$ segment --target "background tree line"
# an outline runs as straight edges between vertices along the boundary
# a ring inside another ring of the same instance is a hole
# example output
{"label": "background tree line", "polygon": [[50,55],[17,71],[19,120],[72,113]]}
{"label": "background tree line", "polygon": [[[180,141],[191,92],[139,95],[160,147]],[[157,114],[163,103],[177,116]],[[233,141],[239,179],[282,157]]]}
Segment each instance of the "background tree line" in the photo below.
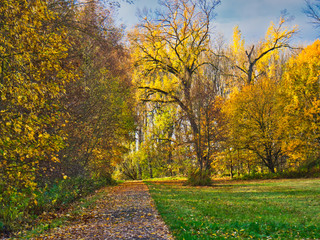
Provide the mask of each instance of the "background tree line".
{"label": "background tree line", "polygon": [[[121,170],[126,177],[132,179],[167,176],[188,175],[193,181],[207,183],[211,174],[218,176],[239,176],[269,173],[285,176],[301,175],[312,172],[319,175],[319,139],[318,134],[319,102],[319,40],[306,47],[292,44],[292,39],[298,31],[298,26],[288,27],[286,14],[282,16],[277,23],[272,23],[261,41],[247,46],[239,28],[235,25],[233,38],[230,44],[225,42],[211,30],[215,7],[221,2],[216,0],[204,1],[180,0],[176,1],[160,1],[161,9],[155,12],[144,12],[139,23],[129,34],[130,45],[135,66],[133,77],[137,90],[138,108],[138,128],[131,152],[122,164]],[[306,2],[306,14],[319,24],[319,6],[317,2]]]}

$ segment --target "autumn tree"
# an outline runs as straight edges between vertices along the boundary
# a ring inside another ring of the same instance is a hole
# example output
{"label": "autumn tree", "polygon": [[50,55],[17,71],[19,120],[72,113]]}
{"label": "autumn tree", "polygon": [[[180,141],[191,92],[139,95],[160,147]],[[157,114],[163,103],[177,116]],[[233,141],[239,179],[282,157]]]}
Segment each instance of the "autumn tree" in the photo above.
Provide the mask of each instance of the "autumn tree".
{"label": "autumn tree", "polygon": [[[58,207],[64,197],[79,197],[85,184],[92,183],[91,189],[101,185],[102,180],[106,183],[110,182],[112,173],[117,163],[123,160],[123,153],[128,151],[127,143],[132,140],[134,128],[133,117],[134,101],[130,76],[130,68],[129,53],[122,43],[123,31],[113,23],[113,10],[105,7],[103,1],[78,1],[60,0],[40,1],[6,0],[0,2],[0,132],[0,229],[18,227],[22,221],[27,219],[28,214],[39,214],[46,208]],[[72,193],[59,193],[43,198],[41,205],[37,200],[42,193],[49,191],[58,185],[64,184],[63,190],[70,189]],[[111,7],[115,1],[109,2]],[[79,179],[87,180],[80,183]]]}
{"label": "autumn tree", "polygon": [[296,56],[294,56],[289,60],[282,85],[282,92],[284,96],[282,103],[285,114],[285,117],[282,122],[282,125],[287,131],[288,140],[286,146],[292,159],[297,160],[301,163],[306,161],[312,164],[318,162],[320,151],[320,146],[319,142],[320,136],[319,119],[320,113],[320,100],[319,95],[320,87],[319,80],[320,68],[319,63],[320,45],[320,41],[316,40],[314,43],[304,49],[301,53]]}
{"label": "autumn tree", "polygon": [[255,82],[259,76],[263,75],[268,77],[265,73],[269,70],[266,68],[273,66],[264,66],[263,68],[259,67],[259,63],[261,66],[261,62],[268,63],[273,56],[273,53],[278,54],[279,50],[290,48],[290,41],[293,36],[297,31],[297,26],[290,29],[285,28],[285,24],[286,22],[285,18],[281,18],[277,26],[272,21],[269,27],[266,34],[265,39],[261,40],[258,44],[246,47],[240,31],[238,27],[234,28],[233,42],[230,48],[231,52],[229,58],[236,71],[235,70],[234,74],[240,81],[240,85],[246,85],[251,84]]}
{"label": "autumn tree", "polygon": [[128,151],[127,144],[131,140],[133,128],[133,111],[134,105],[130,78],[129,61],[129,54],[121,42],[123,35],[121,29],[116,27],[113,18],[113,10],[105,8],[99,1],[85,1],[79,6],[75,6],[68,22],[69,35],[72,40],[72,46],[70,50],[71,60],[76,66],[75,70],[79,76],[78,80],[67,85],[63,103],[68,114],[67,132],[68,136],[67,142],[68,146],[59,153],[64,162],[59,166],[71,176],[83,176],[95,178],[103,178],[109,182],[115,165],[122,161],[124,152]]}
{"label": "autumn tree", "polygon": [[272,172],[280,169],[286,156],[282,144],[284,136],[280,132],[278,123],[282,117],[280,113],[279,106],[276,101],[279,100],[279,86],[283,76],[285,63],[287,59],[284,50],[293,48],[289,45],[291,37],[297,32],[296,26],[288,30],[285,26],[286,20],[282,17],[278,25],[272,23],[268,29],[265,38],[261,40],[257,45],[246,46],[238,27],[234,27],[233,41],[229,49],[230,53],[228,58],[232,67],[227,74],[228,78],[227,92],[231,94],[229,99],[224,107],[227,118],[228,137],[225,142],[225,149],[221,154],[228,160],[226,161],[232,176],[235,169],[239,172],[245,165],[248,172],[255,166],[257,166],[257,159]]}
{"label": "autumn tree", "polygon": [[148,13],[136,27],[131,34],[131,45],[134,50],[133,54],[135,59],[136,67],[136,84],[140,90],[141,98],[146,101],[178,104],[185,114],[192,130],[193,139],[192,139],[198,162],[200,169],[204,168],[203,148],[201,147],[199,123],[193,100],[194,98],[192,90],[195,84],[195,76],[208,62],[204,56],[210,53],[210,24],[214,14],[214,10],[219,2],[214,0],[206,1],[176,0],[178,1],[165,1],[159,2],[164,9],[156,13],[155,17]]}
{"label": "autumn tree", "polygon": [[277,102],[278,100],[278,90],[279,88],[276,82],[265,78],[260,80],[254,85],[245,86],[241,91],[237,91],[231,94],[230,98],[225,106],[224,110],[229,120],[230,128],[229,133],[231,134],[230,138],[237,141],[232,141],[231,147],[238,150],[243,149],[253,152],[260,161],[270,170],[273,174],[278,167],[282,157],[284,156],[284,152],[282,146],[283,135],[280,129],[281,110],[279,110]]}
{"label": "autumn tree", "polygon": [[172,176],[186,174],[186,167],[190,161],[185,157],[181,157],[182,153],[187,153],[187,146],[191,142],[184,136],[188,134],[181,128],[182,122],[185,123],[184,115],[176,104],[158,103],[142,102],[137,105],[137,129],[135,142],[132,144],[130,153],[127,155],[126,159],[120,166],[120,170],[125,177],[132,179],[132,177],[145,178]]}
{"label": "autumn tree", "polygon": [[[0,187],[1,191],[0,204],[6,207],[6,215],[0,216],[5,222],[22,214],[23,210],[34,203],[24,199],[33,199],[32,191],[36,189],[37,184],[36,177],[41,173],[47,171],[46,166],[50,166],[52,162],[58,162],[57,154],[64,147],[65,131],[62,119],[64,115],[61,106],[61,97],[65,92],[65,85],[73,79],[74,75],[66,60],[68,56],[67,52],[70,45],[65,28],[54,24],[54,20],[60,17],[48,9],[45,1],[4,0],[0,4],[0,87],[1,91],[0,106],[0,129],[1,133],[0,142]],[[11,214],[14,208],[17,214]]]}

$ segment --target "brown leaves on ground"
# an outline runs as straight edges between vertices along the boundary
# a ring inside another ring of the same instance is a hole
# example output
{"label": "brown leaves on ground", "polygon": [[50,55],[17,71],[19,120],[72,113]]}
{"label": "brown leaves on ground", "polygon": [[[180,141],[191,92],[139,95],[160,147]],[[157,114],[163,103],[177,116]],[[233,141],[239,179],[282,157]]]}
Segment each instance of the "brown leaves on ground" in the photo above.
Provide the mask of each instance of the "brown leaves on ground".
{"label": "brown leaves on ground", "polygon": [[89,211],[76,218],[72,224],[57,229],[48,234],[43,235],[39,238],[33,239],[155,239],[160,240],[173,239],[164,223],[160,217],[149,194],[147,186],[142,182],[127,182],[112,188],[112,190],[108,189],[108,194],[96,202],[94,207]]}

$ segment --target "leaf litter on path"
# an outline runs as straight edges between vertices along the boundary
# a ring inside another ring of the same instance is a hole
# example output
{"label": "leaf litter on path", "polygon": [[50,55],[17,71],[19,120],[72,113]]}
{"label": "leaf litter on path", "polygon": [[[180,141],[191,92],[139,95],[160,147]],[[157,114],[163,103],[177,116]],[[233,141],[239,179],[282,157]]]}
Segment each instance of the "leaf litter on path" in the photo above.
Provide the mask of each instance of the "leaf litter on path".
{"label": "leaf litter on path", "polygon": [[88,239],[93,240],[106,239],[110,240],[117,239],[125,239],[129,240],[136,239],[150,240],[154,239],[159,240],[171,240],[173,239],[167,227],[161,218],[156,209],[147,187],[142,181],[135,181],[133,182],[125,182],[108,190],[106,196],[98,200],[90,211],[75,219],[73,223],[63,227],[61,227],[34,239]]}

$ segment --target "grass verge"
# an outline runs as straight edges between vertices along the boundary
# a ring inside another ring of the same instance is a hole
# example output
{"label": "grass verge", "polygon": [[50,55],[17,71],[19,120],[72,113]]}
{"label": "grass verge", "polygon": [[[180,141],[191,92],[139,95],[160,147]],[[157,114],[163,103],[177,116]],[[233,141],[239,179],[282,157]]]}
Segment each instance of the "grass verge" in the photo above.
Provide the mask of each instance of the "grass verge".
{"label": "grass verge", "polygon": [[158,209],[163,218],[168,225],[173,235],[178,239],[289,239],[320,239],[320,179],[295,179],[293,180],[236,181],[226,181],[214,182],[212,187],[192,187],[174,183],[166,184],[147,182],[151,194],[154,199]]}
{"label": "grass verge", "polygon": [[81,177],[76,177],[56,181],[47,186],[47,184],[41,187],[37,187],[34,189],[18,189],[12,188],[10,193],[5,194],[1,192],[1,185],[0,188],[0,238],[4,236],[8,236],[12,233],[22,231],[31,228],[37,222],[40,215],[46,212],[58,212],[69,207],[69,205],[80,198],[84,197],[105,186],[117,183],[110,178],[93,179]]}
{"label": "grass verge", "polygon": [[108,193],[111,186],[107,186],[95,191],[91,194],[85,197],[79,199],[68,205],[66,205],[64,209],[58,210],[46,211],[37,217],[37,220],[33,222],[33,226],[27,226],[23,229],[19,231],[12,233],[11,237],[14,239],[25,239],[36,238],[43,234],[44,234],[52,229],[62,226],[68,225],[73,223],[74,221],[78,221],[87,218],[91,214],[91,210],[95,207],[96,202],[105,197]]}

